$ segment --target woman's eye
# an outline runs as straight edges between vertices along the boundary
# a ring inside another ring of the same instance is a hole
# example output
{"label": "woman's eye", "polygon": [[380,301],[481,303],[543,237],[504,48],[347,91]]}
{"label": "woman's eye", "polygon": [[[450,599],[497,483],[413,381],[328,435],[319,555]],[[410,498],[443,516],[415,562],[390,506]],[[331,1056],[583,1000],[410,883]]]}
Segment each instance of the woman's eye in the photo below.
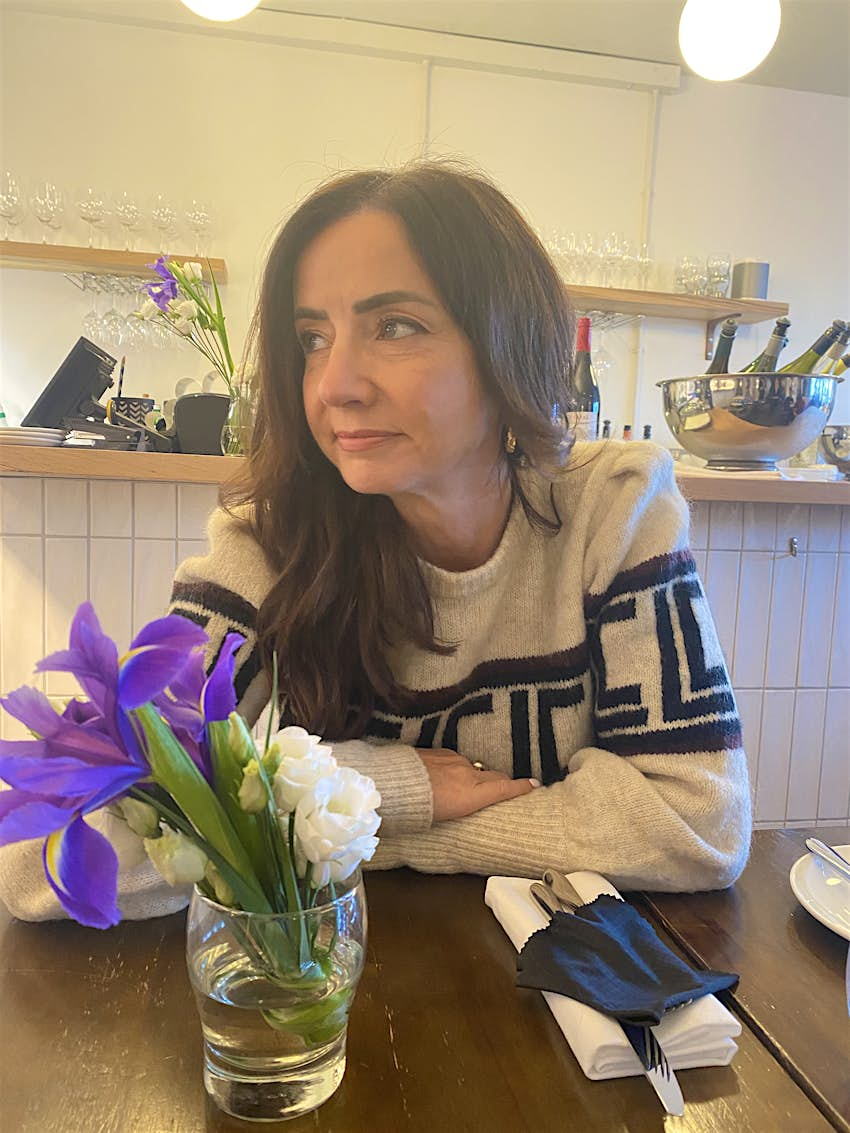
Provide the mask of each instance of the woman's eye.
{"label": "woman's eye", "polygon": [[309,354],[321,348],[325,341],[322,335],[316,331],[308,330],[301,333],[299,339],[303,350],[305,354]]}
{"label": "woman's eye", "polygon": [[422,332],[423,328],[415,321],[397,317],[381,319],[379,337],[391,340],[397,340]]}

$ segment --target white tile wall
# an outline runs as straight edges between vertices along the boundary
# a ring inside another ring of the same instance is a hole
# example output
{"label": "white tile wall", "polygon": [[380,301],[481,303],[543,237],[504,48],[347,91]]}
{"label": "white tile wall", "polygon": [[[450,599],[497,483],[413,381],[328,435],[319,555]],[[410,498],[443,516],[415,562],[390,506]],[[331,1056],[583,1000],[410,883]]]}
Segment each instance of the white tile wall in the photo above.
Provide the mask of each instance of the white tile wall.
{"label": "white tile wall", "polygon": [[[699,502],[691,507],[691,540],[734,681],[750,766],[757,825],[850,821],[850,508]],[[58,694],[66,690],[61,675],[33,678],[32,665],[49,650],[64,645],[69,617],[80,600],[91,599],[106,631],[122,645],[148,620],[161,614],[167,603],[176,562],[206,552],[205,523],[217,500],[216,486],[86,481],[9,477],[0,479],[0,691],[29,682]],[[24,731],[2,712],[0,736],[20,736]],[[798,556],[789,554],[790,538],[797,538]]]}
{"label": "white tile wall", "polygon": [[[0,480],[0,693],[28,682],[55,696],[77,694],[76,682],[62,674],[32,675],[35,662],[52,650],[66,647],[69,622],[80,601],[91,600],[106,632],[124,647],[143,623],[162,614],[169,600],[173,573],[179,560],[206,552],[205,523],[218,498],[216,486],[2,476]],[[19,738],[27,734],[7,713],[0,713],[0,737]]]}

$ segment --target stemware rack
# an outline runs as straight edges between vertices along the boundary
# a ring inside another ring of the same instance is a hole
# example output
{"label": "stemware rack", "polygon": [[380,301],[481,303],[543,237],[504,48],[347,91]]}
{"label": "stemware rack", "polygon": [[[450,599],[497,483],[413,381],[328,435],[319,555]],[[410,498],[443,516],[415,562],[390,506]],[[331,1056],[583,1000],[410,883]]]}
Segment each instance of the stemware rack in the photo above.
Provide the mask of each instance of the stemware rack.
{"label": "stemware rack", "polygon": [[[724,319],[735,316],[743,324],[753,324],[776,319],[788,313],[789,304],[770,300],[720,298],[636,289],[578,285],[564,281],[577,311],[600,317],[603,327],[615,327],[642,317],[681,319],[705,324],[705,358],[712,357],[715,330]],[[154,273],[149,266],[159,253],[114,250],[0,240],[0,266],[61,272],[83,289],[86,275],[106,275],[144,279],[153,277]],[[207,279],[211,268],[218,283],[227,282],[227,266],[222,258],[184,256],[180,258],[200,259]]]}

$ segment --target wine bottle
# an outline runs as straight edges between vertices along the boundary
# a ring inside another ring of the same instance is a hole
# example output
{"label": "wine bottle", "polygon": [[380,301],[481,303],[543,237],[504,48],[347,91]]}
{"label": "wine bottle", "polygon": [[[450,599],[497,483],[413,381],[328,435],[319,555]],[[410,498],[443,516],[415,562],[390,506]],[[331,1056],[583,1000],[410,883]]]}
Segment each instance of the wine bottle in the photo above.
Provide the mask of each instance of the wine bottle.
{"label": "wine bottle", "polygon": [[576,439],[592,441],[597,439],[599,427],[600,405],[600,394],[591,360],[590,347],[591,319],[585,316],[578,319],[576,351],[573,377],[575,433]]}
{"label": "wine bottle", "polygon": [[652,432],[652,425],[643,425],[643,440],[647,441],[651,440]]}
{"label": "wine bottle", "polygon": [[623,441],[632,441],[632,426],[629,424],[623,426],[623,433],[622,437]]}
{"label": "wine bottle", "polygon": [[611,423],[610,419],[605,419],[603,422],[602,439],[609,439],[611,435]]}
{"label": "wine bottle", "polygon": [[790,320],[783,316],[777,320],[773,331],[763,351],[759,354],[746,366],[737,372],[741,373],[772,372],[776,371],[778,356],[787,343],[787,331],[790,325]]}
{"label": "wine bottle", "polygon": [[[850,324],[844,322],[841,330],[837,339],[828,349],[819,363],[815,365],[813,373],[827,375],[832,374],[835,366],[845,352],[850,338]],[[841,320],[836,320],[834,327]]]}
{"label": "wine bottle", "polygon": [[780,369],[778,373],[809,374],[838,337],[841,329],[834,322],[810,347],[790,363]]}
{"label": "wine bottle", "polygon": [[709,366],[704,373],[709,375],[716,374],[725,374],[729,372],[729,361],[732,345],[739,325],[735,319],[730,318],[725,320],[722,326],[719,339]]}
{"label": "wine bottle", "polygon": [[833,369],[831,377],[832,376],[836,377],[842,374],[850,368],[850,351],[838,361]]}
{"label": "wine bottle", "polygon": [[0,404],[0,428],[7,426],[8,422],[1,402]]}

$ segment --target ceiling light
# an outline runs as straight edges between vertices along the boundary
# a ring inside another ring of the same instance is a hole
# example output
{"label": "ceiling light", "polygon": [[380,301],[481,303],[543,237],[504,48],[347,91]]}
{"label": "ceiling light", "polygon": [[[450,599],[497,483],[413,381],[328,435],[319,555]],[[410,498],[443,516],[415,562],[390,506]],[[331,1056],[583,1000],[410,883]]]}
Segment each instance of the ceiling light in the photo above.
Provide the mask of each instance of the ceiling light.
{"label": "ceiling light", "polygon": [[687,0],[681,15],[679,27],[679,45],[685,61],[692,71],[705,78],[715,81],[727,81],[737,79],[749,73],[763,61],[772,49],[780,29],[781,13],[779,0]]}
{"label": "ceiling light", "polygon": [[198,15],[209,20],[220,21],[230,21],[242,18],[258,6],[260,0],[182,0],[185,6]]}

